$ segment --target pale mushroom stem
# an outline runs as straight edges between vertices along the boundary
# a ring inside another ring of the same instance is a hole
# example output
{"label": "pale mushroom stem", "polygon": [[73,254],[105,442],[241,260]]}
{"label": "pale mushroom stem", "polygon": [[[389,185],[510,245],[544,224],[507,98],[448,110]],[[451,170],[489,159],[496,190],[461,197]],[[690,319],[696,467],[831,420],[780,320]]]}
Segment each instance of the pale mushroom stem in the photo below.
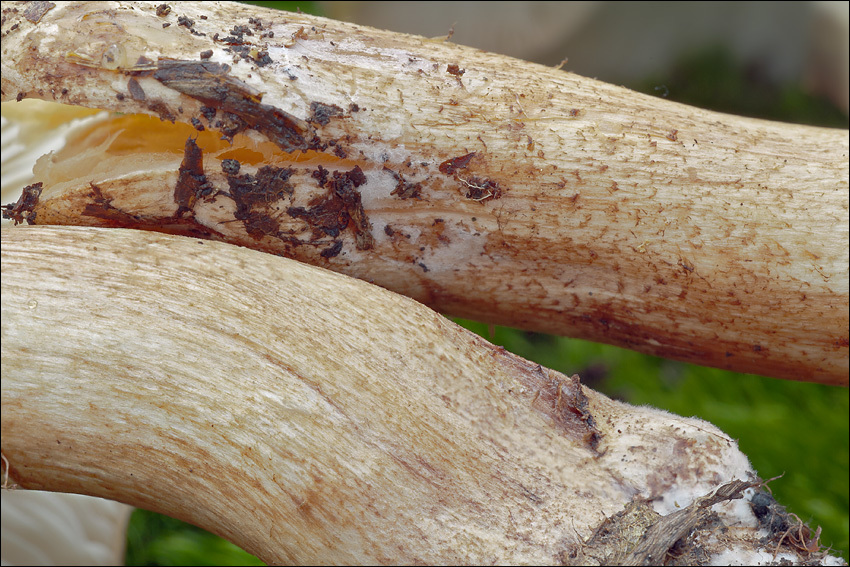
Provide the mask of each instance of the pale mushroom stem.
{"label": "pale mushroom stem", "polygon": [[[412,300],[367,283],[290,260],[226,244],[148,232],[80,227],[2,229],[2,463],[11,486],[97,495],[172,515],[212,530],[271,563],[580,563],[594,551],[585,545],[594,530],[639,497],[652,498],[655,511],[643,504],[647,529],[658,521],[657,512],[668,515],[736,478],[734,498],[753,485],[753,471],[733,440],[709,423],[615,402],[581,385],[579,381],[507,353]],[[718,510],[735,538],[703,538],[705,554],[763,549],[755,518],[747,504]],[[687,521],[702,519],[699,505]],[[615,551],[627,554],[626,542]]]}
{"label": "pale mushroom stem", "polygon": [[43,190],[10,214],[35,223],[126,226],[216,238],[288,256],[380,284],[446,313],[499,324],[590,339],[679,360],[784,378],[848,385],[848,132],[791,125],[724,115],[658,99],[562,71],[456,45],[314,17],[234,4],[182,3],[168,11],[154,3],[120,2],[109,4],[43,3],[3,15],[2,99],[35,98],[123,113],[70,141],[65,151],[42,161],[35,175]]}

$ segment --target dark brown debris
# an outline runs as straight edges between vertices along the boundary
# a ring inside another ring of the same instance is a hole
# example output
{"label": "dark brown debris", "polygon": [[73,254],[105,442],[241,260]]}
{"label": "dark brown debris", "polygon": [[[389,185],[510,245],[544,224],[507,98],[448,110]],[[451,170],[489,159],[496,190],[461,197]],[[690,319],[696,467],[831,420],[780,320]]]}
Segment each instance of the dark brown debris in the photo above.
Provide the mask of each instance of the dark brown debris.
{"label": "dark brown debris", "polygon": [[[291,197],[294,190],[293,186],[288,181],[293,171],[289,168],[281,168],[270,166],[262,166],[255,175],[248,174],[236,175],[229,174],[227,178],[230,190],[230,195],[236,204],[237,208],[234,214],[235,219],[242,221],[248,234],[258,240],[264,236],[279,236],[280,232],[279,222],[271,216],[272,206],[282,200]],[[238,171],[234,164],[235,160],[226,160],[228,164],[222,164],[222,168],[227,173],[225,168]]]}
{"label": "dark brown debris", "polygon": [[343,109],[336,105],[330,104],[330,105],[314,101],[310,103],[311,116],[308,121],[320,124],[324,126],[330,121],[331,117],[344,115]]}
{"label": "dark brown debris", "polygon": [[132,98],[137,101],[144,101],[146,97],[145,93],[141,86],[135,77],[131,77],[128,82],[128,90]]}
{"label": "dark brown debris", "polygon": [[187,138],[184,149],[184,158],[179,169],[177,182],[175,186],[174,195],[175,203],[179,206],[175,216],[179,218],[191,212],[197,199],[209,196],[213,190],[204,173],[202,151],[193,138]]}
{"label": "dark brown debris", "polygon": [[229,175],[238,175],[241,165],[239,161],[234,159],[224,159],[221,163],[221,167],[223,172]]}
{"label": "dark brown debris", "polygon": [[339,255],[342,249],[343,245],[343,240],[337,240],[333,245],[325,249],[320,252],[320,256],[328,259]]}
{"label": "dark brown debris", "polygon": [[226,122],[222,122],[224,133],[230,138],[242,130],[250,128],[262,133],[287,153],[297,149],[311,149],[319,144],[313,128],[309,123],[272,106],[261,103],[262,95],[241,81],[230,76],[228,65],[205,61],[159,61],[153,76],[164,85],[202,102],[208,107],[218,108],[230,115]]}
{"label": "dark brown debris", "polygon": [[14,203],[2,206],[2,218],[13,220],[16,225],[25,221],[29,224],[35,224],[36,214],[34,210],[39,200],[43,187],[43,182],[39,182],[24,187],[20,198]]}
{"label": "dark brown debris", "polygon": [[201,114],[206,118],[208,122],[212,122],[216,115],[216,108],[208,106],[203,106],[200,110]]}
{"label": "dark brown debris", "polygon": [[395,195],[404,200],[409,198],[420,199],[420,197],[422,186],[420,182],[414,183],[408,182],[398,173],[384,166],[383,170],[391,174],[396,179],[396,186],[391,193],[391,195]]}
{"label": "dark brown debris", "polygon": [[[238,175],[228,175],[228,183],[230,187],[230,193],[238,205],[243,204],[250,207],[272,203],[291,196],[295,190],[288,181],[292,174],[292,169],[269,166],[262,166],[255,175],[247,174]],[[234,169],[238,172],[238,167],[223,166],[223,168]],[[233,160],[224,160],[231,163],[239,161]]]}
{"label": "dark brown debris", "polygon": [[366,177],[359,166],[355,166],[351,171],[342,173],[337,171],[333,171],[333,179],[328,182],[329,186],[343,202],[353,222],[357,250],[364,250],[373,248],[373,238],[371,232],[371,226],[362,205],[360,194],[357,188],[366,182]]}
{"label": "dark brown debris", "polygon": [[320,187],[325,187],[327,182],[329,171],[320,165],[312,172],[311,177],[317,180]]}
{"label": "dark brown debris", "polygon": [[329,179],[328,171],[320,166],[311,176],[318,180],[321,186],[329,189],[328,194],[313,199],[309,204],[309,208],[301,207],[291,207],[286,210],[290,216],[303,219],[313,230],[315,239],[320,237],[322,233],[335,238],[351,224],[355,235],[355,245],[359,251],[373,248],[373,238],[369,221],[362,204],[360,194],[357,188],[366,182],[366,178],[359,166],[347,172],[334,171]]}
{"label": "dark brown debris", "polygon": [[465,155],[444,161],[439,166],[439,171],[446,175],[453,175],[458,169],[466,169],[472,158],[476,156],[476,152],[472,152]]}
{"label": "dark brown debris", "polygon": [[159,116],[161,120],[174,123],[177,117],[176,116],[167,105],[160,100],[155,100],[146,102],[147,108]]}
{"label": "dark brown debris", "polygon": [[449,64],[447,67],[447,73],[459,78],[465,73],[465,70],[459,68],[459,65],[455,64]]}
{"label": "dark brown debris", "polygon": [[328,194],[311,200],[308,207],[289,207],[286,213],[293,217],[302,219],[313,229],[313,238],[319,238],[322,234],[336,238],[348,226],[350,218],[345,205],[339,197],[333,193]]}
{"label": "dark brown debris", "polygon": [[465,196],[469,199],[481,202],[493,199],[499,199],[502,195],[502,189],[498,183],[486,178],[471,177],[467,179],[460,179],[467,190]]}

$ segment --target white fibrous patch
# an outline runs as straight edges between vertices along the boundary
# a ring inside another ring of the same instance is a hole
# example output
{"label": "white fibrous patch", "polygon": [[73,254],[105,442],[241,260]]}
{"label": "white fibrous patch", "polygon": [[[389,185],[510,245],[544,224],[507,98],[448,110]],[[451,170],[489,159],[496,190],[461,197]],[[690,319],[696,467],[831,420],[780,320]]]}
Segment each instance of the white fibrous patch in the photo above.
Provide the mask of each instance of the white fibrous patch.
{"label": "white fibrous patch", "polygon": [[788,561],[788,565],[798,564],[800,559],[798,556],[787,553],[774,554],[765,550],[755,551],[741,547],[743,548],[728,549],[711,557],[708,565],[721,566],[739,566],[781,565]]}
{"label": "white fibrous patch", "polygon": [[748,480],[755,475],[746,457],[738,448],[736,442],[710,423],[694,418],[684,418],[653,408],[644,407],[633,410],[628,419],[612,424],[618,435],[609,435],[603,459],[616,463],[628,487],[639,490],[641,497],[652,498],[654,510],[664,516],[688,506],[697,498],[709,494],[720,485],[734,479]]}

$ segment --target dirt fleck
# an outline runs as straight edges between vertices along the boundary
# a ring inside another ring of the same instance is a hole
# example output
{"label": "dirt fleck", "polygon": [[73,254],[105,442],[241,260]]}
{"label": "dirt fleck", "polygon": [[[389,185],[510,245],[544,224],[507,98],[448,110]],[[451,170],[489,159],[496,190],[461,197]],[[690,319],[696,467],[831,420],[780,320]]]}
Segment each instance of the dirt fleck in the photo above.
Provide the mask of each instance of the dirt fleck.
{"label": "dirt fleck", "polygon": [[156,15],[159,17],[164,17],[171,13],[171,7],[167,4],[161,4],[156,7]]}
{"label": "dirt fleck", "polygon": [[[235,54],[242,59],[255,64],[259,67],[263,67],[273,62],[269,55],[268,51],[262,51],[253,45],[246,43],[243,44],[241,36],[238,38],[225,38],[224,42],[230,45],[226,50]],[[237,43],[227,40],[237,40]]]}
{"label": "dirt fleck", "polygon": [[[156,100],[154,101],[149,101],[146,105],[149,110],[158,115],[161,120],[174,123],[176,120],[176,116],[167,105],[160,100]],[[123,101],[123,98],[119,99]]]}
{"label": "dirt fleck", "polygon": [[298,30],[291,35],[291,41],[284,43],[284,47],[289,48],[293,47],[296,43],[299,38],[305,40],[309,39],[309,34],[302,25]]}
{"label": "dirt fleck", "polygon": [[475,151],[465,155],[447,160],[439,165],[440,173],[447,175],[453,175],[455,179],[461,182],[466,189],[466,198],[481,202],[501,198],[503,190],[499,183],[490,179],[475,177],[464,178],[456,174],[458,170],[465,169],[469,166],[469,162],[477,155]]}
{"label": "dirt fleck", "polygon": [[191,29],[194,25],[194,21],[189,18],[185,16],[178,16],[178,26],[183,26],[189,29]]}
{"label": "dirt fleck", "polygon": [[291,217],[303,219],[313,229],[313,238],[319,238],[321,233],[336,238],[348,225],[350,219],[344,203],[335,195],[331,193],[324,196],[315,198],[308,203],[309,208],[301,207],[288,207],[287,212]]}
{"label": "dirt fleck", "polygon": [[396,186],[390,194],[395,195],[404,200],[410,198],[421,199],[420,195],[422,187],[421,183],[412,183],[405,180],[402,175],[384,166],[383,170],[391,174],[396,181]]}
{"label": "dirt fleck", "polygon": [[775,500],[771,494],[763,490],[754,494],[751,499],[750,505],[754,514],[758,520],[760,528],[765,529],[768,533],[766,540],[776,543],[777,551],[783,544],[810,560],[805,564],[816,564],[822,560],[823,549],[820,543],[821,527],[813,530],[794,514],[789,512]]}
{"label": "dirt fleck", "polygon": [[20,198],[14,203],[2,206],[2,217],[6,219],[10,219],[14,221],[15,225],[22,223],[25,219],[28,224],[35,224],[36,214],[34,210],[39,200],[43,187],[43,182],[39,182],[24,187]]}
{"label": "dirt fleck", "polygon": [[666,138],[671,141],[677,141],[677,136],[678,130],[676,129],[672,129],[666,134]]}
{"label": "dirt fleck", "polygon": [[466,188],[466,198],[480,202],[501,198],[502,194],[502,189],[498,183],[492,180],[473,176],[467,179],[458,178]]}
{"label": "dirt fleck", "polygon": [[214,107],[204,106],[200,110],[201,114],[206,118],[209,123],[215,118],[216,114],[216,110]]}
{"label": "dirt fleck", "polygon": [[335,257],[340,254],[343,246],[343,240],[338,240],[331,246],[325,249],[320,252],[320,256],[326,258],[330,258]]}
{"label": "dirt fleck", "polygon": [[241,166],[240,161],[233,159],[224,159],[221,163],[221,167],[223,172],[229,175],[235,175],[239,173]]}
{"label": "dirt fleck", "polygon": [[780,534],[786,531],[790,525],[789,521],[789,517],[784,507],[778,504],[771,494],[765,491],[759,491],[754,494],[750,502],[751,508],[759,523],[760,527],[767,530],[770,535],[775,535]]}
{"label": "dirt fleck", "polygon": [[325,187],[327,182],[327,178],[329,173],[328,170],[319,165],[317,169],[312,172],[311,177],[317,180],[320,187]]}
{"label": "dirt fleck", "polygon": [[311,115],[308,121],[321,124],[323,126],[329,123],[331,117],[335,116],[339,116],[343,114],[343,110],[339,106],[331,104],[330,105],[313,101],[310,105]]}
{"label": "dirt fleck", "polygon": [[447,67],[447,73],[451,74],[458,78],[460,78],[465,72],[465,70],[459,68],[459,65],[455,64],[449,64]]}
{"label": "dirt fleck", "polygon": [[230,35],[218,41],[220,41],[228,45],[243,45],[245,41],[244,39],[244,35],[252,36],[254,35],[250,27],[242,25],[235,25],[229,33]]}
{"label": "dirt fleck", "polygon": [[459,169],[466,169],[472,158],[476,156],[476,152],[471,152],[471,153],[451,159],[442,162],[439,166],[439,171],[446,175],[452,175]]}
{"label": "dirt fleck", "polygon": [[191,117],[190,121],[192,125],[196,130],[200,132],[205,130],[205,128],[199,119],[195,117]]}
{"label": "dirt fleck", "polygon": [[205,50],[200,53],[200,57],[202,60],[206,60],[211,58],[213,54],[213,50]]}
{"label": "dirt fleck", "polygon": [[141,86],[135,77],[131,77],[128,82],[128,90],[132,98],[137,101],[144,101],[146,97],[145,93]]}
{"label": "dirt fleck", "polygon": [[23,14],[26,19],[32,23],[38,23],[43,16],[49,11],[57,5],[53,2],[39,1],[29,3]]}

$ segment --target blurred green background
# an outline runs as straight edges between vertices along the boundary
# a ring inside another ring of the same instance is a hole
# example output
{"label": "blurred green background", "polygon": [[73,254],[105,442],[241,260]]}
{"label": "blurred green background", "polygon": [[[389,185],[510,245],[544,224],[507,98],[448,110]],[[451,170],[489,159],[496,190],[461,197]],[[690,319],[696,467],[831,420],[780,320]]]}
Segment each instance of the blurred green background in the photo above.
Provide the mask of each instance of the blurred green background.
{"label": "blurred green background", "polygon": [[[821,543],[847,559],[850,546],[850,529],[848,525],[848,457],[849,389],[745,375],[661,359],[606,345],[497,327],[493,329],[475,322],[458,320],[460,324],[521,356],[569,375],[578,373],[586,385],[622,401],[661,408],[683,416],[695,416],[711,422],[736,439],[763,479],[785,474],[770,485],[778,501],[813,527],[822,526]],[[848,118],[826,100],[810,96],[798,85],[771,84],[751,68],[738,65],[728,51],[720,46],[684,55],[670,73],[627,85],[636,90],[705,108],[749,116],[848,129]],[[261,564],[257,559],[229,543],[189,524],[138,509],[131,518],[126,557],[127,565],[228,565]],[[292,2],[252,2],[294,11],[297,5],[305,13],[319,13],[316,3]]]}

